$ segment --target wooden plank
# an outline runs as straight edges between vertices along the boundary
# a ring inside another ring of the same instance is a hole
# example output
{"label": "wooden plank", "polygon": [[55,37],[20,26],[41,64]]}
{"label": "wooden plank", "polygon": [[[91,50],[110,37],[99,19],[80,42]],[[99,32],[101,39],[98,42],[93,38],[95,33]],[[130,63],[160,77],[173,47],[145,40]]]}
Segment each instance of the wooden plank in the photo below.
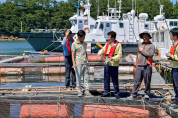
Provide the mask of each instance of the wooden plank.
{"label": "wooden plank", "polygon": [[[67,93],[78,92],[75,90],[65,91],[61,91],[55,90],[57,91],[52,90],[54,91],[0,91],[0,94],[23,94],[38,93]],[[120,88],[120,90],[132,90],[132,88]],[[151,90],[163,90],[163,88],[151,88]],[[104,91],[104,89],[92,89],[94,90],[90,90],[93,91]],[[146,88],[140,88],[140,90],[144,90]]]}
{"label": "wooden plank", "polygon": [[[62,89],[66,87],[64,86],[56,86],[52,87],[30,87],[16,88],[0,88],[0,90],[10,90],[17,89],[15,90],[22,89],[53,89],[57,88],[60,89],[61,88]],[[150,86],[174,86],[171,84],[153,84]],[[133,84],[125,84],[123,85],[119,85],[119,87],[133,87]],[[89,87],[91,88],[98,87],[104,87],[104,85],[90,85]],[[109,85],[112,87],[113,87],[113,85]],[[140,85],[143,86],[145,85]]]}

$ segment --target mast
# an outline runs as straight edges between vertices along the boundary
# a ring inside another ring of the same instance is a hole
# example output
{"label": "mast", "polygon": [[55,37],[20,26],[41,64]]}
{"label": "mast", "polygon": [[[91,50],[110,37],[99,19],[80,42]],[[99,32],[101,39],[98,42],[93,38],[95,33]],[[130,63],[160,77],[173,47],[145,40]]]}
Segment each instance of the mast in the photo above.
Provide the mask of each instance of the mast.
{"label": "mast", "polygon": [[121,17],[121,15],[122,11],[121,13],[122,5],[122,0],[118,0],[119,4],[119,20]]}
{"label": "mast", "polygon": [[132,1],[132,11],[134,9],[134,5],[133,0]]}
{"label": "mast", "polygon": [[137,0],[135,0],[135,12],[136,10],[136,5],[137,7],[136,2]]}
{"label": "mast", "polygon": [[[80,15],[79,12],[79,7],[77,8],[77,12],[78,16]],[[79,0],[78,0],[78,7],[79,6]]]}
{"label": "mast", "polygon": [[108,17],[109,15],[109,0],[108,1]]}
{"label": "mast", "polygon": [[98,0],[97,4],[98,2],[98,5],[97,16],[99,16],[99,0]]}

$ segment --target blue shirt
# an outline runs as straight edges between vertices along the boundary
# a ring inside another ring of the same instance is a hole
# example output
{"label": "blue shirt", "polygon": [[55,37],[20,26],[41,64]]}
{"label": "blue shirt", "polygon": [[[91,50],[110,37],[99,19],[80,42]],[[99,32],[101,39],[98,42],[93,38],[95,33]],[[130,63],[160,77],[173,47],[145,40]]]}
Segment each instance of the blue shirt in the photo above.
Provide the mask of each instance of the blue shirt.
{"label": "blue shirt", "polygon": [[[65,42],[65,37],[62,42],[63,52],[64,56],[70,56],[69,53],[66,41],[68,40],[68,38]],[[70,47],[71,49],[72,46],[72,40],[69,41]]]}

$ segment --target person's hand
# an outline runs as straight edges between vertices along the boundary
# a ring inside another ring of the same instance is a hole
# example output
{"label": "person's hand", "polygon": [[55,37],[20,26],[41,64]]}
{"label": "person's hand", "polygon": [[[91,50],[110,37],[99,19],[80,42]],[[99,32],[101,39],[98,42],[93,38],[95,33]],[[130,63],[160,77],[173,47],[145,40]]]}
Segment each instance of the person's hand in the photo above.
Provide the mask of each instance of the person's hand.
{"label": "person's hand", "polygon": [[76,63],[75,65],[74,63],[72,67],[73,68],[77,67]]}
{"label": "person's hand", "polygon": [[109,60],[112,61],[112,57],[110,57]]}
{"label": "person's hand", "polygon": [[102,55],[101,54],[97,54],[97,57],[101,57]]}
{"label": "person's hand", "polygon": [[166,56],[170,58],[172,58],[172,54],[170,53],[166,53]]}
{"label": "person's hand", "polygon": [[139,50],[140,52],[144,49],[140,47]]}
{"label": "person's hand", "polygon": [[71,32],[69,31],[71,30],[67,30],[65,33],[66,38],[69,34]]}

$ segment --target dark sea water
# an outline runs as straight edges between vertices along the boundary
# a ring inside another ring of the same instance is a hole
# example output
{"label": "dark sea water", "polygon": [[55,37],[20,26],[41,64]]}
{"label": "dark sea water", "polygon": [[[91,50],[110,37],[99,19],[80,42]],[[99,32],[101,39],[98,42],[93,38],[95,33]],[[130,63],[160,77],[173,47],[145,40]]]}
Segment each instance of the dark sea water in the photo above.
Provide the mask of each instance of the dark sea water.
{"label": "dark sea water", "polygon": [[34,51],[33,47],[26,41],[0,41],[0,55],[22,55],[24,51]]}

